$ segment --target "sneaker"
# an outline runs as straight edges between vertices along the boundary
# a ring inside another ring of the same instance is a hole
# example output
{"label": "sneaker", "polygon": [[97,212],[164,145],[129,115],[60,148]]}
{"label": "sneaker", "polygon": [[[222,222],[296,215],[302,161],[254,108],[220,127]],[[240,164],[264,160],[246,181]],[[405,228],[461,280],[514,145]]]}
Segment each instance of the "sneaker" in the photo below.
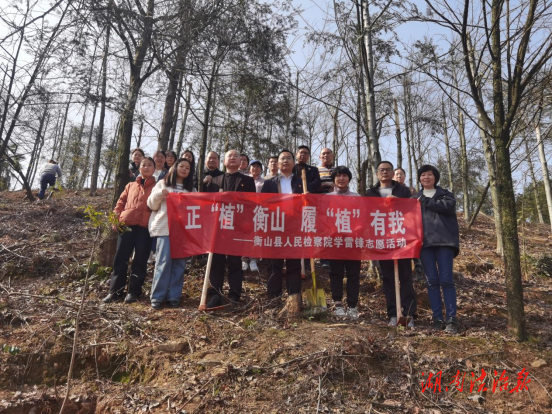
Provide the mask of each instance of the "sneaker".
{"label": "sneaker", "polygon": [[330,269],[329,261],[325,260],[321,260],[321,267],[324,269]]}
{"label": "sneaker", "polygon": [[258,272],[259,270],[257,264],[255,260],[251,260],[250,265],[249,263],[250,269],[253,272]]}
{"label": "sneaker", "polygon": [[432,329],[435,331],[440,331],[445,329],[445,324],[443,321],[438,319],[434,319],[432,323]]}
{"label": "sneaker", "polygon": [[239,296],[237,296],[230,294],[228,297],[228,299],[230,302],[232,306],[239,306],[240,304],[240,300]]}
{"label": "sneaker", "polygon": [[133,303],[137,302],[138,298],[137,296],[131,293],[128,293],[125,298],[124,301],[124,302],[128,304],[129,303]]}
{"label": "sneaker", "polygon": [[342,306],[336,306],[334,311],[334,315],[339,317],[343,317],[347,316],[347,312],[345,310]]}
{"label": "sneaker", "polygon": [[352,319],[358,319],[359,317],[359,313],[356,307],[349,307],[347,310],[347,316]]}
{"label": "sneaker", "polygon": [[110,303],[119,302],[123,301],[123,297],[121,295],[115,294],[110,293],[105,297],[101,300],[105,303]]}
{"label": "sneaker", "polygon": [[249,268],[249,266],[247,262],[242,261],[242,271],[247,271]]}
{"label": "sneaker", "polygon": [[162,307],[162,303],[158,302],[153,302],[152,301],[151,306],[154,310],[160,310]]}
{"label": "sneaker", "polygon": [[222,305],[222,300],[220,295],[213,295],[206,305],[207,308],[214,308],[218,307]]}
{"label": "sneaker", "polygon": [[445,332],[446,332],[450,334],[455,335],[458,333],[458,326],[456,318],[448,318],[446,319],[446,323]]}
{"label": "sneaker", "polygon": [[390,317],[388,324],[389,327],[396,327],[397,325],[397,317]]}
{"label": "sneaker", "polygon": [[168,302],[167,303],[168,307],[174,309],[180,308],[180,302],[178,301],[170,301]]}
{"label": "sneaker", "polygon": [[407,325],[407,328],[409,328],[413,329],[414,327],[414,319],[412,318],[410,318],[410,320]]}

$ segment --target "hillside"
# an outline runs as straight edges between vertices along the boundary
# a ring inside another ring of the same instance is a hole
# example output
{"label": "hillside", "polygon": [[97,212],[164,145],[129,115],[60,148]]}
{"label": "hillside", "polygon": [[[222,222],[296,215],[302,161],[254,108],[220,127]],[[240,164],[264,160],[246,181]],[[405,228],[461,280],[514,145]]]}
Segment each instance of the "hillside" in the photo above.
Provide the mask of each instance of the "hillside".
{"label": "hillside", "polygon": [[[246,272],[244,307],[215,313],[198,312],[204,268],[194,265],[186,275],[181,309],[152,311],[147,296],[134,305],[104,305],[100,300],[108,291],[109,269],[94,265],[81,322],[69,412],[80,413],[187,412],[293,412],[372,413],[552,412],[552,280],[539,274],[538,266],[550,273],[552,259],[537,261],[541,256],[552,253],[552,241],[548,236],[548,226],[527,225],[520,229],[523,256],[525,309],[530,340],[519,344],[507,336],[506,299],[500,259],[494,252],[493,220],[481,215],[470,233],[466,234],[461,216],[461,255],[455,260],[460,334],[454,337],[429,331],[431,315],[425,285],[415,282],[420,317],[414,330],[388,328],[381,282],[374,278],[365,262],[361,278],[360,318],[354,322],[333,317],[331,313],[321,318],[278,319],[278,310],[266,300],[266,261],[261,262],[260,275]],[[92,244],[92,232],[87,230],[82,206],[91,205],[103,211],[109,206],[109,191],[90,198],[85,191],[76,192],[64,191],[58,198],[39,204],[28,204],[22,192],[0,192],[0,398],[0,413],[58,412],[65,393],[76,318]],[[441,392],[435,386],[422,392],[422,381],[442,371]],[[529,376],[526,390],[509,393],[517,383],[517,375],[524,367]],[[493,372],[509,376],[508,390],[493,389]],[[316,267],[330,304],[328,273]],[[456,373],[466,373],[462,393],[453,382]],[[152,285],[150,268],[145,290]]]}

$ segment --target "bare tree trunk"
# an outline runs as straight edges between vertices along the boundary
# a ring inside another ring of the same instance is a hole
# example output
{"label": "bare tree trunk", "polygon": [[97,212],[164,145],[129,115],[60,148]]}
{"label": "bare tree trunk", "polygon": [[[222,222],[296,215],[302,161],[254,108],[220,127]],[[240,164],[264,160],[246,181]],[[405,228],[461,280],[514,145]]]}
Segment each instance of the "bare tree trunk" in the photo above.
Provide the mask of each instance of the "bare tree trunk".
{"label": "bare tree trunk", "polygon": [[119,148],[118,167],[115,182],[112,203],[113,209],[129,180],[129,175],[128,168],[130,156],[130,148],[132,140],[132,132],[134,120],[134,115],[137,101],[142,84],[145,78],[141,77],[141,72],[150,44],[154,21],[153,17],[155,2],[154,0],[148,0],[147,5],[146,15],[143,20],[144,24],[141,39],[136,51],[133,62],[131,62],[131,69],[127,100],[123,112],[120,117],[119,138]]}
{"label": "bare tree trunk", "polygon": [[395,131],[397,143],[397,168],[402,168],[402,142],[400,126],[399,114],[397,102],[396,97],[393,101],[394,105],[395,125]]}
{"label": "bare tree trunk", "polygon": [[54,142],[52,148],[52,152],[51,159],[54,159],[55,157],[55,153],[58,141],[59,133],[59,126],[61,118],[61,114],[58,111],[56,123],[55,128],[54,138]]}
{"label": "bare tree trunk", "polygon": [[173,124],[173,120],[175,104],[178,89],[179,73],[174,69],[166,72],[169,81],[167,93],[165,100],[165,103],[158,143],[158,149],[165,152],[168,148],[170,133]]}
{"label": "bare tree trunk", "polygon": [[183,140],[188,116],[190,107],[191,94],[192,90],[192,83],[187,81],[187,95],[185,105],[185,110],[181,122],[177,147],[177,155],[180,156],[182,151]]}
{"label": "bare tree trunk", "polygon": [[[66,125],[68,117],[68,114],[72,93],[70,93],[69,96],[66,106],[64,118],[63,125],[61,129],[61,135],[57,153],[59,159],[62,155],[63,143],[65,132]],[[52,158],[56,159],[55,158],[55,150]]]}
{"label": "bare tree trunk", "polygon": [[452,173],[452,164],[450,150],[450,146],[448,132],[448,128],[445,109],[443,100],[442,103],[442,110],[443,122],[444,136],[446,151],[447,168],[448,172],[449,188],[451,192],[454,192],[453,178]]}
{"label": "bare tree trunk", "polygon": [[338,163],[339,141],[339,113],[341,106],[342,97],[343,83],[342,84],[339,93],[338,97],[337,104],[332,115],[333,121],[333,150],[335,158],[335,166],[339,165]]}
{"label": "bare tree trunk", "polygon": [[527,139],[524,139],[524,142],[527,155],[527,159],[530,171],[534,196],[538,220],[539,223],[543,224],[544,220],[542,210],[540,204],[537,182],[533,165],[530,151]]}
{"label": "bare tree trunk", "polygon": [[468,166],[467,153],[464,121],[463,114],[460,110],[459,112],[458,118],[459,122],[459,135],[460,139],[461,159],[461,177],[463,197],[463,201],[464,219],[467,221],[470,215],[468,185]]}
{"label": "bare tree trunk", "polygon": [[545,190],[550,222],[552,228],[552,192],[548,170],[548,168],[544,146],[544,143],[541,137],[540,125],[536,125],[535,129],[540,161],[541,163],[542,173]]}
{"label": "bare tree trunk", "polygon": [[[169,143],[169,149],[174,151],[174,144],[176,129],[178,118],[182,93],[183,73],[181,70],[180,72],[177,91],[176,102],[174,108],[173,122],[171,127]],[[177,159],[179,155],[177,152]]]}
{"label": "bare tree trunk", "polygon": [[35,141],[27,169],[26,175],[26,179],[32,184],[31,178],[33,169],[35,164],[39,162],[38,157],[39,147],[41,146],[40,143],[43,140],[42,133],[47,116],[48,110],[48,102],[46,102],[44,110],[41,118],[40,119],[39,126],[35,140]]}
{"label": "bare tree trunk", "polygon": [[35,179],[36,174],[39,164],[45,140],[45,136],[50,120],[50,115],[48,112],[47,119],[44,126],[43,131],[41,134],[39,146],[36,157],[36,161],[33,168],[31,176],[29,180],[29,185],[30,183],[31,187]]}
{"label": "bare tree trunk", "polygon": [[198,190],[199,192],[203,191],[204,168],[207,145],[208,132],[209,132],[210,115],[215,78],[217,74],[217,62],[216,59],[213,63],[210,75],[208,88],[207,91],[207,96],[204,114],[203,126],[202,139],[200,154],[198,161],[199,174],[198,179],[199,186]]}
{"label": "bare tree trunk", "polygon": [[357,152],[357,162],[358,178],[357,183],[358,193],[361,195],[365,195],[366,191],[366,179],[365,172],[363,168],[361,156],[361,134],[362,130],[361,126],[362,118],[362,96],[360,90],[360,82],[358,83],[359,89],[357,92],[356,124],[356,130]]}
{"label": "bare tree trunk", "polygon": [[[497,173],[496,161],[491,137],[485,124],[481,110],[478,106],[477,108],[479,132],[483,145],[484,153],[486,161],[490,187],[496,236],[497,241],[496,248],[497,254],[503,255],[503,238],[501,220],[501,215],[500,200],[498,192]],[[475,57],[475,51],[471,42],[471,39],[468,35],[467,40],[470,52],[469,61],[472,73],[476,74]],[[480,99],[481,97],[480,77],[478,75],[477,82],[477,92]]]}
{"label": "bare tree trunk", "polygon": [[90,195],[94,195],[97,190],[99,176],[99,172],[101,160],[101,150],[103,142],[105,124],[106,102],[107,80],[107,62],[109,50],[110,36],[111,26],[107,23],[106,35],[102,60],[102,68],[101,95],[100,118],[96,137],[94,159],[92,169],[92,174],[90,188]]}
{"label": "bare tree trunk", "polygon": [[98,104],[97,100],[94,105],[93,115],[90,127],[90,131],[87,144],[86,151],[83,162],[84,162],[83,169],[78,187],[82,189],[84,187],[87,177],[88,179],[88,175],[90,164],[90,151],[91,147],[95,121],[97,110]]}
{"label": "bare tree trunk", "polygon": [[405,115],[404,117],[405,121],[406,143],[407,154],[409,175],[409,186],[413,188],[414,180],[415,173],[417,179],[417,172],[414,171],[412,163],[411,151],[411,147],[410,142],[411,141],[410,134],[410,122],[408,114],[407,89],[406,91],[406,76],[404,79],[403,91],[404,93],[404,99],[403,97],[404,103]]}
{"label": "bare tree trunk", "polygon": [[361,0],[363,33],[364,51],[362,55],[367,82],[367,98],[366,103],[367,111],[368,129],[370,140],[371,158],[374,174],[372,184],[376,184],[377,177],[375,175],[375,170],[381,161],[381,156],[379,146],[379,138],[377,133],[375,99],[374,78],[374,61],[372,39],[372,30],[368,2],[367,0]]}

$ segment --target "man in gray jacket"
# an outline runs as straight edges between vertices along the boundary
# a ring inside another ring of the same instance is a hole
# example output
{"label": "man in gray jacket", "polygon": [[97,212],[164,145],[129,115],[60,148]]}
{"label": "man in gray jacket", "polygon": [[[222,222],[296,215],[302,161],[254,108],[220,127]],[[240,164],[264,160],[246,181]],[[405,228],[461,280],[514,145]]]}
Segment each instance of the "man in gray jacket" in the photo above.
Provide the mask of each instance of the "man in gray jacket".
{"label": "man in gray jacket", "polygon": [[40,172],[40,191],[37,197],[41,200],[44,198],[45,192],[49,185],[54,186],[56,182],[56,175],[61,178],[62,173],[60,168],[55,160],[51,159],[43,166]]}

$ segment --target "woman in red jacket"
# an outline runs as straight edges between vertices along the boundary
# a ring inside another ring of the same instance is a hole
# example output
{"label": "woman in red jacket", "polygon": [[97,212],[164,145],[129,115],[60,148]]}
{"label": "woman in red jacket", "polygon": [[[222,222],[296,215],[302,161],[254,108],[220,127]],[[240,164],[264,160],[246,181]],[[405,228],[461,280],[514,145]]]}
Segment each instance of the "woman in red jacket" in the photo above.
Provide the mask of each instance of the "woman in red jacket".
{"label": "woman in red jacket", "polygon": [[[140,165],[140,173],[135,182],[128,183],[120,197],[114,210],[121,223],[129,228],[129,230],[119,234],[110,287],[110,292],[102,301],[108,303],[124,300],[125,303],[135,303],[142,292],[142,288],[147,272],[147,261],[152,243],[148,228],[151,211],[147,205],[147,200],[157,180],[153,176],[155,168],[155,163],[151,156],[143,159]],[[124,293],[127,283],[128,262],[133,252],[135,253],[131,268],[131,278],[128,284],[128,293],[125,298]]]}

